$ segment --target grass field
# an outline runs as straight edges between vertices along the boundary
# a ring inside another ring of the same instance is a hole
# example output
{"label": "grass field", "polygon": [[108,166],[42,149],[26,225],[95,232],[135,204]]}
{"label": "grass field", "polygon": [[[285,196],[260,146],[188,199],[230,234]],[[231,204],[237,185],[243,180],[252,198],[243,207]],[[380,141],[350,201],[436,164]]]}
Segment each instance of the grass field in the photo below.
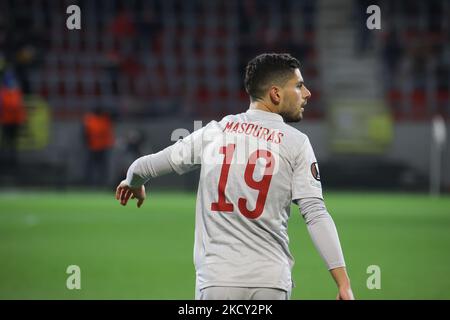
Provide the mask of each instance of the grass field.
{"label": "grass field", "polygon": [[[134,206],[122,207],[113,199],[113,193],[36,193],[0,192],[0,299],[194,299],[195,274],[192,260],[193,252],[195,194],[181,193],[151,193],[143,207],[139,210]],[[337,225],[356,297],[362,299],[450,299],[450,197],[432,199],[425,195],[342,193],[330,193],[325,195],[327,206]],[[289,225],[290,247],[296,261],[293,271],[295,286],[291,299],[334,299],[336,294],[335,285],[309,238],[303,219],[299,216],[297,208],[293,206]],[[67,290],[66,285],[66,267],[77,264],[81,270],[81,290]],[[366,271],[369,265],[378,265],[381,269],[381,289],[369,290],[365,284],[369,275]]]}

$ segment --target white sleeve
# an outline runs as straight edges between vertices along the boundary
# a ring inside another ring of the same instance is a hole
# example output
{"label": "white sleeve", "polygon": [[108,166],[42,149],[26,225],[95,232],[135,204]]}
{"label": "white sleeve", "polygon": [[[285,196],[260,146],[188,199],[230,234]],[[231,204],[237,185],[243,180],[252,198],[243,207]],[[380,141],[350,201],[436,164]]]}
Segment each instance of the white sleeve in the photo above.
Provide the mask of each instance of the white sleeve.
{"label": "white sleeve", "polygon": [[139,158],[132,163],[127,172],[126,180],[127,184],[131,187],[138,187],[146,183],[150,179],[162,175],[173,172],[174,170],[170,163],[169,159],[171,151],[171,146],[157,153],[149,155],[144,156]]}
{"label": "white sleeve", "polygon": [[332,218],[329,214],[322,199],[314,198],[303,198],[298,201],[301,213],[306,222],[308,231],[313,242],[316,248],[327,266],[328,270],[334,269],[340,267],[344,267],[345,263],[341,246],[336,227]]}
{"label": "white sleeve", "polygon": [[318,198],[323,199],[318,164],[311,144],[308,138],[306,136],[305,142],[298,152],[295,160],[294,161],[294,169],[292,183],[292,199],[293,201],[304,198]]}
{"label": "white sleeve", "polygon": [[179,175],[200,167],[201,161],[202,141],[204,128],[201,128],[172,145],[157,153],[141,157],[134,161],[127,171],[126,181],[130,187],[136,187],[142,185],[150,179],[159,176],[176,171]]}
{"label": "white sleeve", "polygon": [[193,170],[199,168],[201,164],[202,156],[203,139],[204,139],[205,130],[208,126],[208,125],[195,131],[189,135],[173,144],[169,155],[169,160],[171,165],[175,172],[176,172],[180,175]]}

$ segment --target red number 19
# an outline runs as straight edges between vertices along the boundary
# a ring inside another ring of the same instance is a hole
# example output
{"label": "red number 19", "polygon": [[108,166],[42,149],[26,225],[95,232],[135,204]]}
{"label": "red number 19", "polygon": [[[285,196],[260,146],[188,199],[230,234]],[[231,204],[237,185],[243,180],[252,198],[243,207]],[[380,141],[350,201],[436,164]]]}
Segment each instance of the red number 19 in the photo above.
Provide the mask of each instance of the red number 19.
{"label": "red number 19", "polygon": [[[248,200],[244,198],[239,198],[238,203],[238,207],[241,213],[246,217],[250,219],[257,219],[263,212],[274,168],[274,159],[270,151],[258,149],[251,154],[246,165],[244,177],[246,184],[251,188],[259,191],[256,203],[255,209],[250,211],[247,207]],[[234,208],[233,203],[226,202],[225,191],[231,162],[235,149],[236,144],[229,144],[220,148],[220,153],[224,155],[224,160],[222,164],[221,172],[219,180],[218,193],[218,201],[211,204],[211,211],[232,212]],[[256,161],[260,158],[264,158],[266,162],[263,178],[257,182],[253,177]]]}

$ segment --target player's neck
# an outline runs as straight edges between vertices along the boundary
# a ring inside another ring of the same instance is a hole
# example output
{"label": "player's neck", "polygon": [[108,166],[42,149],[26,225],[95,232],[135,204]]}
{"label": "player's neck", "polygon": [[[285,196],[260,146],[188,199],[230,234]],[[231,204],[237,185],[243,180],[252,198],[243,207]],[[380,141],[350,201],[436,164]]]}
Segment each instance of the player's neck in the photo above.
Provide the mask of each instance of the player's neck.
{"label": "player's neck", "polygon": [[259,110],[267,112],[275,113],[279,113],[275,110],[277,109],[273,106],[268,105],[268,104],[261,100],[256,100],[258,101],[252,101],[249,106],[249,109],[252,110]]}

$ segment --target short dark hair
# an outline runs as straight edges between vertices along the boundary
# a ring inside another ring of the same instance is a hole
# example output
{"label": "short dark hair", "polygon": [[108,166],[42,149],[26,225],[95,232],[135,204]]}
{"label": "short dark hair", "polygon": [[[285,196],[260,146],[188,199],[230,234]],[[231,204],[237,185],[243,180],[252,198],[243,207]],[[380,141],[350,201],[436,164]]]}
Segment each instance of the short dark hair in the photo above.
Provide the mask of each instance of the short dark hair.
{"label": "short dark hair", "polygon": [[253,101],[262,97],[270,84],[273,83],[280,85],[282,85],[292,77],[293,73],[296,68],[300,68],[300,64],[297,59],[286,53],[264,53],[253,58],[246,66],[244,84],[245,82],[245,89]]}

